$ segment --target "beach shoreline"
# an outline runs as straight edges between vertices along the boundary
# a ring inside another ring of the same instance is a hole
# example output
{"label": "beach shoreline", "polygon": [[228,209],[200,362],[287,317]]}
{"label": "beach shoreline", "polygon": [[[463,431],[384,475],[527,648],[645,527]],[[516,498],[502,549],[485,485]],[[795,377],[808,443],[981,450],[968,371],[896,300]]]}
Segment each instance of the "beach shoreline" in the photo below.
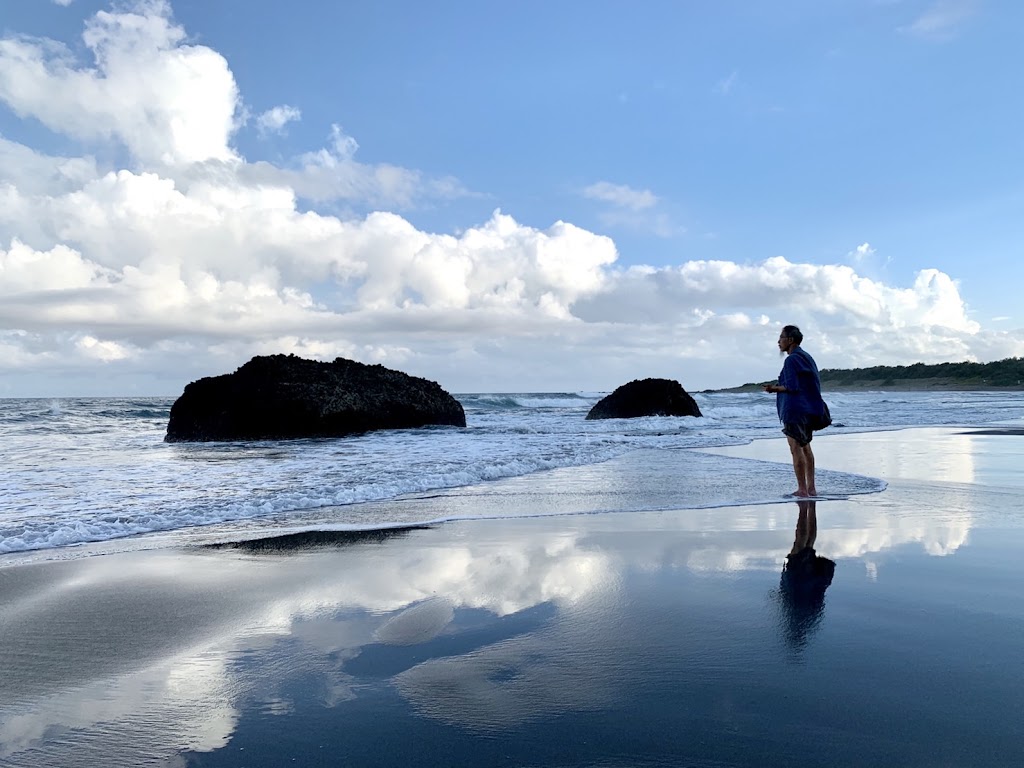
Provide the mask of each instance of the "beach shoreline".
{"label": "beach shoreline", "polygon": [[[881,477],[886,490],[817,502],[815,556],[834,563],[834,577],[796,587],[787,571],[801,508],[796,502],[676,509],[665,506],[678,492],[650,487],[685,451],[658,462],[640,456],[509,480],[486,498],[467,488],[417,503],[447,506],[452,522],[375,535],[332,532],[290,538],[284,547],[232,544],[127,552],[0,568],[0,622],[4,676],[0,686],[0,763],[17,766],[362,764],[627,765],[707,763],[770,766],[792,761],[785,745],[807,733],[803,757],[811,765],[905,764],[1009,764],[1024,756],[1011,716],[1024,704],[1015,644],[1024,622],[1016,548],[1024,542],[1020,429],[930,429],[823,435],[814,441],[821,469]],[[790,482],[784,440],[762,440],[746,445],[700,451],[700,460],[747,461],[780,487]],[[551,509],[552,514],[460,520],[458,511],[480,506]],[[714,502],[714,484],[700,490]],[[956,703],[940,691],[958,690]]]}

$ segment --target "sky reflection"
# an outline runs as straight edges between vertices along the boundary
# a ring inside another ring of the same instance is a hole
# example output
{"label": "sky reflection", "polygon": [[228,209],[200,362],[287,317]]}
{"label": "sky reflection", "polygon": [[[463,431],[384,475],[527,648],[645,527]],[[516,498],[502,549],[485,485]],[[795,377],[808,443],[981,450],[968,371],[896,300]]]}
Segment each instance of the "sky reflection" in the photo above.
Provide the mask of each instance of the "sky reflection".
{"label": "sky reflection", "polygon": [[786,690],[793,661],[820,671],[821,659],[841,652],[866,618],[849,612],[851,605],[897,605],[917,595],[945,612],[956,608],[932,587],[920,586],[902,595],[912,574],[929,572],[931,554],[953,555],[965,547],[971,517],[929,517],[928,510],[906,503],[914,495],[888,492],[864,499],[817,503],[814,536],[806,536],[807,512],[795,503],[726,509],[477,522],[412,531],[386,539],[271,554],[222,549],[130,554],[0,570],[5,669],[12,669],[0,685],[0,756],[16,765],[54,764],[112,764],[109,757],[159,755],[197,765],[234,764],[227,758],[237,745],[255,738],[247,723],[280,735],[276,725],[297,718],[361,718],[372,701],[394,723],[424,722],[470,734],[502,734],[576,717],[604,718],[609,712],[649,706],[637,698],[705,702],[691,712],[693,718],[718,717],[722,692],[748,690],[748,706]]}

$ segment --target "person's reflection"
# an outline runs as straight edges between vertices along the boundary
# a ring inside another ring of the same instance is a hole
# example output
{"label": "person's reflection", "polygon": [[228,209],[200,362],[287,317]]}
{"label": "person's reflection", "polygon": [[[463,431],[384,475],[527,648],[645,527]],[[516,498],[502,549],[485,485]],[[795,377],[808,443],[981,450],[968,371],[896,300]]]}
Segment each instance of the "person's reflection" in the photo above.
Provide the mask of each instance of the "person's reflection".
{"label": "person's reflection", "polygon": [[778,593],[785,641],[796,651],[806,646],[810,635],[819,627],[823,616],[825,591],[832,582],[835,569],[835,561],[816,555],[814,547],[817,532],[816,501],[801,499],[798,503],[799,511],[793,546],[783,567]]}

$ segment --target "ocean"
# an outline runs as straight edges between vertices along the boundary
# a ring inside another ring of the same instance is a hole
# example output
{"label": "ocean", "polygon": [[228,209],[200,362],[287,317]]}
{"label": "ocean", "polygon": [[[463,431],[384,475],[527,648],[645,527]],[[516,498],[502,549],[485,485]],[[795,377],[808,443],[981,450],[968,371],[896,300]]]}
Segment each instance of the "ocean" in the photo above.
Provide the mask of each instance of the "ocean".
{"label": "ocean", "polygon": [[[346,438],[232,443],[165,443],[163,439],[173,398],[0,399],[0,564],[188,543],[198,532],[224,540],[317,528],[352,530],[440,522],[437,505],[387,505],[380,502],[458,493],[470,487],[483,496],[498,481],[564,468],[594,465],[640,450],[679,451],[732,445],[781,436],[773,396],[760,393],[694,393],[704,417],[585,421],[586,412],[606,393],[456,394],[466,411],[467,428],[438,427],[376,432]],[[835,422],[823,435],[924,426],[1020,426],[1024,421],[1024,392],[845,392],[825,394]],[[693,471],[716,474],[715,506],[777,501],[748,463],[705,455],[690,465]],[[849,475],[841,483],[845,493],[872,493],[886,488],[884,479]],[[709,505],[707,497],[661,499],[653,491],[645,508]],[[527,516],[541,512],[524,504],[502,515]],[[473,517],[463,504],[457,517]]]}

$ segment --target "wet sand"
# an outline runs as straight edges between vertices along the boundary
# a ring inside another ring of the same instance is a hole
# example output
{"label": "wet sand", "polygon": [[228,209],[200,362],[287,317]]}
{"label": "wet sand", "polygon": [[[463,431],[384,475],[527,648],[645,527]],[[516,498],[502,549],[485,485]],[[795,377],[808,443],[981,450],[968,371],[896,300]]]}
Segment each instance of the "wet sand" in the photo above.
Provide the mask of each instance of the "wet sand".
{"label": "wet sand", "polygon": [[[247,546],[192,546],[0,566],[0,766],[558,765],[703,766],[1024,765],[1024,672],[1019,647],[1024,631],[1021,550],[1024,545],[1024,440],[1007,431],[922,429],[849,435],[824,433],[814,440],[819,467],[884,478],[884,492],[824,500],[690,509],[663,508],[695,483],[704,502],[721,498],[706,462],[748,460],[768,489],[790,490],[789,464],[781,439],[710,451],[688,465],[686,452],[663,452],[518,479],[482,496],[472,490],[407,502],[439,506],[437,517],[477,511],[493,518],[375,533],[311,532]],[[547,516],[502,520],[513,507]],[[840,475],[822,493],[850,491]],[[678,479],[687,465],[701,471]]]}

